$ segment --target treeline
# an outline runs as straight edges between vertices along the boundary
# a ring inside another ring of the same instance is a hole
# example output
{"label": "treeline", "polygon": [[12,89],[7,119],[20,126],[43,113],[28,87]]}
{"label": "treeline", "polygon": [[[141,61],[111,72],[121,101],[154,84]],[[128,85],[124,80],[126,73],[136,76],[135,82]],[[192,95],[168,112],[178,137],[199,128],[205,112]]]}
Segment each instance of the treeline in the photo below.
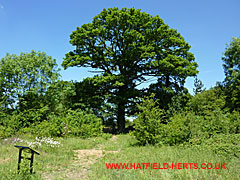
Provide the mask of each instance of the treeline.
{"label": "treeline", "polygon": [[1,89],[0,94],[0,106],[1,110],[0,115],[0,137],[6,137],[14,135],[18,133],[25,133],[29,132],[41,136],[53,136],[76,135],[84,137],[95,136],[101,134],[102,130],[102,120],[95,115],[83,105],[75,106],[74,100],[76,95],[75,86],[74,82],[67,82],[60,80],[59,70],[57,67],[56,61],[44,53],[32,51],[31,53],[21,53],[20,56],[7,54],[0,62],[0,85]]}

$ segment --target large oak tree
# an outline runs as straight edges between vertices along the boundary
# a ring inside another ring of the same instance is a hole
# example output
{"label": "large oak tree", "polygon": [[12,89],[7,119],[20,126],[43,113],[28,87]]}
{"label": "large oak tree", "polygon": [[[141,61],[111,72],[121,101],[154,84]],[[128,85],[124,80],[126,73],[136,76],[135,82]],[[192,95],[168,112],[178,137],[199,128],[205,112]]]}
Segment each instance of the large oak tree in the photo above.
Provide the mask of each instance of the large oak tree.
{"label": "large oak tree", "polygon": [[193,54],[189,52],[190,46],[176,30],[172,29],[158,16],[154,16],[133,8],[127,9],[110,8],[104,10],[98,15],[94,17],[92,22],[88,24],[84,24],[76,29],[70,36],[70,43],[75,46],[75,50],[68,52],[62,64],[65,69],[72,66],[83,67],[90,67],[95,69],[98,74],[96,85],[103,83],[105,88],[104,92],[109,95],[108,98],[111,103],[115,105],[116,109],[116,114],[118,125],[118,131],[123,132],[125,128],[125,116],[130,113],[129,108],[136,102],[136,98],[140,93],[138,86],[142,83],[147,81],[149,77],[153,76],[157,78],[158,84],[171,88],[180,89],[176,87],[182,87],[185,81],[186,77],[196,75],[197,71],[197,64],[194,60]]}

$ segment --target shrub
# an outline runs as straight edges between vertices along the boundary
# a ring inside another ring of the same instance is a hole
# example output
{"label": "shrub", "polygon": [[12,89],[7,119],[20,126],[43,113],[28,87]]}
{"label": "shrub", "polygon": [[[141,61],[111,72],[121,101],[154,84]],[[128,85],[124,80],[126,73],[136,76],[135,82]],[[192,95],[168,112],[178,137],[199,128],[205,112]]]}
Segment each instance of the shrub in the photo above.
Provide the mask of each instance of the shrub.
{"label": "shrub", "polygon": [[0,139],[3,138],[10,137],[13,133],[14,135],[14,130],[12,128],[3,126],[0,126]]}
{"label": "shrub", "polygon": [[101,135],[102,131],[102,120],[92,113],[88,113],[80,110],[74,110],[76,111],[70,110],[68,110],[63,122],[67,125],[70,131],[70,134],[77,136],[84,137],[88,137],[97,136]]}
{"label": "shrub", "polygon": [[37,129],[35,133],[39,136],[62,136],[71,135],[78,136],[83,138],[97,136],[101,135],[102,131],[102,123],[101,119],[97,117],[92,113],[88,113],[84,111],[78,110],[74,111],[72,110],[68,110],[67,113],[60,116],[53,115],[49,115],[47,121],[44,121],[37,125],[35,129]]}
{"label": "shrub", "polygon": [[159,142],[162,137],[162,131],[164,131],[164,126],[165,126],[162,122],[163,112],[162,110],[156,107],[157,101],[153,101],[153,95],[143,100],[143,102],[142,103],[138,105],[140,112],[136,114],[137,118],[133,121],[134,125],[135,131],[132,132],[132,135],[135,136],[139,143],[143,145],[148,144],[155,144]]}
{"label": "shrub", "polygon": [[13,112],[8,114],[4,113],[1,113],[0,116],[0,137],[8,137],[16,134],[17,133],[22,133],[31,132],[32,130],[31,128],[36,124],[40,123],[45,117],[48,109],[47,107],[43,107],[39,109],[31,109],[25,110],[22,112],[13,111]]}
{"label": "shrub", "polygon": [[164,144],[173,145],[182,143],[189,140],[189,138],[191,135],[190,127],[189,125],[192,119],[192,114],[188,114],[182,113],[181,114],[177,114],[170,118],[170,122],[166,125],[165,124],[165,129],[164,127],[166,133],[165,138],[161,139]]}
{"label": "shrub", "polygon": [[207,90],[195,95],[196,96],[192,97],[188,103],[188,109],[194,112],[199,115],[206,115],[216,110],[220,110],[224,109],[225,105],[225,97],[221,94],[221,90],[219,90],[219,87],[216,87],[209,90]]}
{"label": "shrub", "polygon": [[103,133],[102,136],[105,140],[110,140],[108,139],[112,138],[112,134],[108,133]]}
{"label": "shrub", "polygon": [[142,104],[138,105],[139,109],[141,112],[137,114],[137,118],[134,121],[134,125],[135,131],[131,134],[135,136],[139,143],[143,145],[148,144],[154,144],[161,143],[169,145],[176,145],[185,143],[189,143],[200,144],[204,141],[216,135],[223,134],[234,134],[239,133],[240,127],[240,119],[239,112],[226,113],[218,108],[214,110],[210,111],[206,110],[204,114],[192,112],[184,112],[176,114],[171,117],[166,124],[164,120],[165,119],[163,111],[156,106],[157,101],[153,100],[152,96],[144,100]]}
{"label": "shrub", "polygon": [[217,134],[208,139],[202,139],[200,144],[197,143],[193,141],[191,143],[193,147],[197,147],[198,149],[214,151],[213,152],[219,155],[228,156],[234,156],[238,158],[240,158],[240,134]]}
{"label": "shrub", "polygon": [[230,117],[230,125],[229,130],[230,128],[230,133],[234,134],[234,133],[238,134],[236,133],[240,133],[240,113],[238,111],[234,111],[230,114],[229,119]]}
{"label": "shrub", "polygon": [[165,130],[167,131],[165,139],[163,142],[166,144],[172,145],[179,144],[192,141],[197,142],[201,144],[203,139],[208,139],[214,136],[214,135],[223,134],[237,133],[238,129],[238,128],[235,127],[239,121],[237,114],[222,113],[224,112],[217,110],[216,110],[204,116],[196,115],[196,114],[192,112],[177,114],[170,118],[170,122],[166,125]]}
{"label": "shrub", "polygon": [[12,127],[14,126],[10,123],[9,124],[9,119],[11,119],[11,115],[10,117],[8,114],[1,112],[0,113],[0,139],[3,138],[9,137],[10,136],[15,133],[15,131]]}
{"label": "shrub", "polygon": [[48,136],[46,137],[62,136],[63,134],[63,128],[64,128],[62,124],[62,117],[53,115],[52,115],[48,117],[49,119],[50,120],[45,120],[34,127],[33,126],[34,131],[33,134],[36,134],[38,136]]}

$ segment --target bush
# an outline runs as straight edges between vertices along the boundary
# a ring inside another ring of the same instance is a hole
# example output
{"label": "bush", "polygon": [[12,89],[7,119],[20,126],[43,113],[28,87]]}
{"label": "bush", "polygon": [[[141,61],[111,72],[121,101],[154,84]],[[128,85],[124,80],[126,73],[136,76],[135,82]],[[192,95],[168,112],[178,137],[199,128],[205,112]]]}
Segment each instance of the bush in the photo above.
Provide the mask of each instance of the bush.
{"label": "bush", "polygon": [[19,133],[31,132],[32,130],[31,128],[36,124],[40,123],[44,118],[48,109],[47,107],[43,107],[39,109],[29,109],[22,112],[19,112],[15,111],[10,114],[2,113],[0,115],[0,137],[8,137],[16,134]]}
{"label": "bush", "polygon": [[231,113],[229,117],[230,119],[230,128],[229,126],[230,130],[231,135],[232,134],[237,133],[235,134],[240,133],[240,113],[236,111],[233,111],[233,113]]}
{"label": "bush", "polygon": [[142,104],[138,105],[139,109],[141,112],[137,114],[137,118],[134,122],[135,131],[131,134],[135,136],[139,143],[143,145],[148,144],[156,144],[158,143],[170,145],[176,145],[186,143],[192,143],[199,144],[203,143],[203,141],[220,134],[224,134],[226,135],[239,133],[240,127],[240,119],[239,112],[226,113],[218,108],[212,111],[208,111],[206,108],[204,115],[199,113],[191,112],[184,112],[176,114],[171,117],[166,124],[164,121],[164,114],[162,110],[156,107],[157,102],[152,99],[153,96],[144,100]]}
{"label": "bush", "polygon": [[189,125],[192,119],[192,114],[188,114],[180,113],[182,114],[177,114],[171,118],[170,117],[170,121],[167,125],[166,124],[164,129],[165,131],[165,137],[161,140],[163,144],[174,145],[182,143],[188,141],[190,136],[191,136],[190,126]]}
{"label": "bush", "polygon": [[166,144],[172,145],[179,144],[192,141],[196,142],[198,141],[200,145],[203,139],[208,139],[216,135],[221,134],[231,134],[238,133],[239,127],[239,119],[238,113],[231,114],[229,113],[223,113],[222,111],[216,110],[204,116],[197,115],[192,112],[177,114],[170,118],[170,122],[166,125],[165,130],[167,131],[166,136],[163,142]]}
{"label": "bush", "polygon": [[84,137],[88,137],[97,136],[101,135],[102,131],[102,120],[92,113],[87,113],[83,111],[78,110],[74,111],[73,110],[69,110],[67,113],[67,115],[65,117],[64,122],[69,129],[70,130],[70,134],[77,136]]}
{"label": "bush", "polygon": [[137,118],[133,121],[134,125],[135,131],[132,132],[132,135],[135,136],[138,141],[141,145],[150,144],[155,144],[159,142],[162,137],[161,135],[164,133],[160,133],[165,129],[162,127],[166,126],[162,123],[163,115],[163,111],[156,107],[157,101],[153,101],[153,96],[149,96],[151,97],[146,98],[142,103],[138,105],[138,107],[140,111],[137,115]]}
{"label": "bush", "polygon": [[191,142],[191,146],[196,147],[199,149],[205,150],[209,150],[219,155],[228,156],[234,156],[238,158],[240,158],[240,134],[218,134],[208,139],[202,139],[200,144],[193,141]]}
{"label": "bush", "polygon": [[3,112],[0,112],[0,139],[3,138],[9,137],[10,136],[15,133],[15,131],[12,127],[11,123],[9,123],[9,119],[12,119],[10,118],[12,117],[7,114]]}
{"label": "bush", "polygon": [[9,137],[13,134],[14,134],[14,130],[12,128],[3,126],[0,126],[0,139],[4,138]]}
{"label": "bush", "polygon": [[112,138],[112,134],[108,133],[103,133],[102,136],[105,140],[110,140],[108,139]]}
{"label": "bush", "polygon": [[216,110],[220,110],[224,109],[225,105],[225,97],[223,96],[219,87],[216,87],[209,90],[207,90],[195,95],[195,96],[191,98],[187,105],[189,110],[194,112],[199,115],[206,115]]}
{"label": "bush", "polygon": [[48,117],[49,119],[50,120],[45,120],[34,127],[31,129],[35,129],[34,130],[32,133],[37,135],[38,136],[45,136],[49,137],[62,136],[64,128],[62,122],[63,121],[62,117],[53,115],[52,115]]}
{"label": "bush", "polygon": [[44,121],[39,124],[35,127],[36,131],[35,133],[40,136],[62,136],[71,135],[78,136],[83,138],[97,136],[101,135],[102,131],[102,120],[94,115],[95,114],[85,112],[80,110],[72,111],[74,110],[68,110],[67,113],[60,116],[52,115],[48,116],[48,121]]}

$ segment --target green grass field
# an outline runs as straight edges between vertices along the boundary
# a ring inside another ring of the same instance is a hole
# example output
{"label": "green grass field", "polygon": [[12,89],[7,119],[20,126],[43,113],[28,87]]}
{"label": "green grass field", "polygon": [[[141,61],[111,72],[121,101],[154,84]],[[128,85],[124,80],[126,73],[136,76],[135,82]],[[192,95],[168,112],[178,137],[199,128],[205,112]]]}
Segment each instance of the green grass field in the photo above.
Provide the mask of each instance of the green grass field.
{"label": "green grass field", "polygon": [[[87,139],[82,139],[75,137],[53,139],[61,143],[53,146],[54,142],[45,141],[33,148],[40,153],[40,156],[35,156],[34,169],[35,174],[29,175],[27,167],[22,167],[20,174],[17,174],[17,168],[18,150],[13,145],[29,145],[29,142],[36,142],[35,138],[30,135],[26,135],[18,138],[22,139],[22,143],[13,138],[1,141],[0,154],[0,179],[6,180],[21,179],[25,180],[30,179],[101,179],[161,179],[202,179],[213,179],[240,180],[240,159],[235,157],[227,156],[221,156],[204,150],[200,151],[192,147],[174,146],[176,147],[164,146],[137,146],[134,138],[128,135],[107,136]],[[226,169],[150,169],[106,169],[106,163],[161,163],[196,163],[200,164],[205,163],[226,163]]]}

